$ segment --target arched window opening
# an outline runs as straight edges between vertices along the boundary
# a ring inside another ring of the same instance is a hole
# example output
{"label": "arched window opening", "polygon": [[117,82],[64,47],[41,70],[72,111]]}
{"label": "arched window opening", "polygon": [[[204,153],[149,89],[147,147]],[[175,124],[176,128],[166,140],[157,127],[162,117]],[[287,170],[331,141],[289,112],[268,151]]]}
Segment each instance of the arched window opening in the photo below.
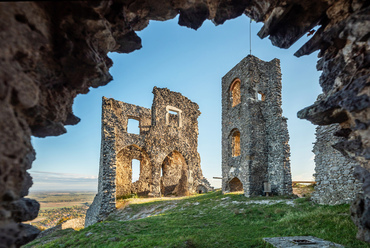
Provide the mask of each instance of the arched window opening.
{"label": "arched window opening", "polygon": [[242,192],[244,191],[242,182],[236,177],[234,177],[229,183],[230,192]]}
{"label": "arched window opening", "polygon": [[139,124],[140,124],[139,120],[134,119],[130,118],[128,120],[127,131],[128,133],[135,134],[140,134],[140,128]]}
{"label": "arched window opening", "polygon": [[235,79],[231,85],[230,89],[231,93],[231,94],[232,108],[240,103],[241,103],[241,93],[240,88],[241,84],[240,79]]}
{"label": "arched window opening", "polygon": [[262,92],[258,92],[257,97],[258,100],[261,101],[265,101],[265,96]]}
{"label": "arched window opening", "polygon": [[240,143],[240,132],[237,130],[235,130],[232,135],[232,156],[235,157],[240,156],[241,152]]}
{"label": "arched window opening", "polygon": [[198,185],[196,189],[196,192],[199,194],[207,193],[208,191],[206,187],[202,185]]}
{"label": "arched window opening", "polygon": [[131,163],[132,169],[132,181],[133,183],[139,180],[140,174],[140,161],[136,159],[132,159]]}

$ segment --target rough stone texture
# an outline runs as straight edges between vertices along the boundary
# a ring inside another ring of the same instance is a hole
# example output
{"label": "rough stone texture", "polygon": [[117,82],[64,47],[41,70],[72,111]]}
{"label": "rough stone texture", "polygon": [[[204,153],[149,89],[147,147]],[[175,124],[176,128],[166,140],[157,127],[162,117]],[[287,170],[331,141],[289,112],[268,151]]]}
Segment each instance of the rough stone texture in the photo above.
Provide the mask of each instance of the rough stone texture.
{"label": "rough stone texture", "polygon": [[[135,1],[101,0],[100,1],[46,2],[0,2],[0,9],[0,167],[0,237],[1,243],[12,247],[20,233],[20,229],[14,220],[8,206],[12,201],[16,201],[28,194],[32,181],[27,171],[34,160],[34,154],[30,141],[30,135],[42,137],[65,133],[64,125],[76,124],[79,120],[72,112],[73,98],[80,93],[87,93],[90,87],[96,87],[107,84],[111,79],[108,69],[113,63],[107,56],[108,52],[128,53],[141,47],[141,39],[134,33],[146,27],[150,20],[169,20],[180,14],[179,24],[196,29],[201,26],[204,20],[210,19],[217,25],[244,13],[259,22],[266,23],[259,34],[261,38],[269,36],[273,44],[280,47],[288,47],[317,25],[321,25],[312,38],[295,55],[300,56],[320,50],[320,59],[316,68],[323,71],[320,81],[328,97],[303,111],[298,115],[320,125],[324,124],[341,123],[342,132],[347,141],[339,143],[336,147],[356,158],[370,172],[369,155],[370,151],[369,114],[369,1],[363,0],[306,0],[296,1],[262,0],[240,1],[216,0]],[[370,187],[370,183],[364,183],[364,187]]]}
{"label": "rough stone texture", "polygon": [[[33,240],[39,235],[40,231],[39,229],[31,225],[20,223],[22,224],[19,224],[20,233],[18,238],[16,242],[15,243],[16,246],[20,246]],[[3,242],[0,246],[4,244]],[[7,247],[7,245],[4,246]]]}
{"label": "rough stone texture", "polygon": [[10,207],[9,211],[11,211],[13,215],[12,218],[18,222],[22,222],[35,219],[37,216],[38,212],[40,208],[40,205],[36,200],[27,198],[22,198],[18,200],[12,202],[6,207]]}
{"label": "rough stone texture", "polygon": [[368,160],[370,157],[370,138],[368,129],[369,113],[369,73],[368,68],[370,56],[369,55],[369,28],[370,22],[369,18],[370,9],[368,5],[365,9],[364,2],[356,1],[339,1],[327,10],[327,16],[333,18],[330,22],[322,26],[317,32],[315,36],[319,34],[322,44],[317,44],[317,48],[321,48],[320,55],[321,59],[318,61],[317,68],[324,71],[320,78],[320,83],[325,94],[324,98],[317,101],[313,105],[302,110],[298,113],[298,117],[310,120],[313,124],[326,125],[334,123],[340,123],[341,130],[336,134],[346,139],[336,145],[336,149],[340,150],[364,163],[365,168],[370,169],[370,165]]}
{"label": "rough stone texture", "polygon": [[357,195],[362,191],[362,184],[359,180],[354,178],[354,168],[360,164],[357,161],[344,156],[342,153],[332,147],[335,144],[343,140],[345,138],[333,136],[340,128],[338,124],[333,124],[326,126],[318,126],[316,129],[316,141],[314,145],[313,151],[315,155],[315,173],[314,175],[316,183],[315,190],[312,194],[312,198],[316,203],[323,204],[335,205],[337,204],[352,203]]}
{"label": "rough stone texture", "polygon": [[[300,56],[320,49],[319,55],[320,59],[317,64],[317,69],[323,71],[320,81],[325,97],[317,101],[312,105],[298,112],[298,117],[306,119],[317,125],[325,125],[339,123],[340,129],[334,134],[344,138],[336,143],[334,147],[350,158],[355,159],[368,171],[370,171],[370,131],[369,127],[370,113],[370,80],[369,76],[370,52],[370,37],[369,33],[370,19],[370,10],[369,1],[328,1],[330,6],[326,9],[325,15],[320,22],[321,26],[311,40],[302,47],[295,55]],[[357,215],[359,221],[354,221],[359,227],[358,237],[365,241],[370,243],[369,226],[364,224],[370,221],[370,215],[366,214],[370,210],[369,205],[365,205],[363,216]],[[366,202],[370,195],[370,177],[364,179],[363,188],[364,193],[362,201]],[[362,181],[360,176],[356,178]]]}
{"label": "rough stone texture", "polygon": [[[116,199],[134,194],[145,196],[176,195],[182,196],[192,194],[199,191],[206,192],[213,189],[203,176],[200,166],[200,157],[197,151],[198,143],[198,123],[197,119],[200,114],[199,106],[179,93],[170,91],[166,88],[160,88],[154,87],[153,92],[154,96],[152,110],[112,99],[103,98],[102,115],[102,132],[101,155],[99,174],[98,193],[87,212],[86,219],[86,226],[102,220],[115,209]],[[127,128],[129,118],[139,120],[140,134],[128,133]],[[132,159],[140,160],[140,173],[139,178],[136,182],[132,182]]]}
{"label": "rough stone texture", "polygon": [[[235,191],[243,187],[245,196],[264,195],[264,181],[271,184],[271,193],[275,195],[283,195],[292,194],[292,185],[289,160],[290,148],[288,144],[289,138],[287,127],[287,119],[282,116],[281,99],[281,74],[278,58],[266,63],[256,57],[249,55],[240,62],[222,78],[222,188],[223,192]],[[257,99],[260,93],[261,99]]]}
{"label": "rough stone texture", "polygon": [[360,183],[363,183],[363,187],[364,193],[362,194],[358,194],[355,200],[351,206],[351,217],[354,222],[358,227],[357,238],[366,241],[370,242],[370,196],[369,198],[370,192],[369,193],[370,187],[369,188],[370,179],[370,172],[363,167],[357,166],[354,171],[355,178],[359,179]]}
{"label": "rough stone texture", "polygon": [[74,219],[66,220],[66,221],[60,224],[53,227],[47,229],[43,231],[37,235],[37,239],[44,237],[51,234],[55,232],[55,231],[62,230],[70,228],[76,230],[78,230],[84,228],[85,218],[76,218]]}
{"label": "rough stone texture", "polygon": [[[332,248],[336,247],[340,248],[344,248],[344,246],[333,242],[324,240],[316,237],[310,236],[290,236],[288,237],[279,237],[267,238],[263,238],[263,240],[273,245],[274,247],[279,248]],[[315,244],[297,244],[297,240],[299,241],[306,240],[313,243]]]}
{"label": "rough stone texture", "polygon": [[[370,240],[370,221],[369,223],[370,217],[370,198],[366,196],[366,197],[362,194],[358,194],[355,199],[351,206],[350,210],[351,214],[351,218],[355,224],[358,228],[358,231],[356,237],[357,238],[361,240],[368,241]],[[367,170],[363,171],[368,176],[370,175],[369,174]],[[359,167],[357,168],[361,168],[363,167]]]}

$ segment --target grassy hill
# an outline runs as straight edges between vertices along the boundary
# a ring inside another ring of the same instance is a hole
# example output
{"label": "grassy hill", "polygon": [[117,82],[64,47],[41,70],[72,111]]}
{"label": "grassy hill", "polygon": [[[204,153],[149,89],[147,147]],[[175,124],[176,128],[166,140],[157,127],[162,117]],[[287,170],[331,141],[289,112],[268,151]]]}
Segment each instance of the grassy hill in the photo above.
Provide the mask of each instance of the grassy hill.
{"label": "grassy hill", "polygon": [[292,199],[279,197],[265,197],[247,198],[239,194],[228,194],[222,195],[220,191],[188,197],[164,199],[130,199],[122,208],[111,214],[107,220],[78,231],[68,230],[62,230],[42,239],[36,240],[25,247],[29,247],[167,247],[273,247],[263,241],[263,237],[310,235],[314,236],[350,247],[357,248],[370,247],[367,243],[356,240],[356,228],[350,219],[349,210],[349,205],[329,206],[322,206],[314,204],[307,198]]}

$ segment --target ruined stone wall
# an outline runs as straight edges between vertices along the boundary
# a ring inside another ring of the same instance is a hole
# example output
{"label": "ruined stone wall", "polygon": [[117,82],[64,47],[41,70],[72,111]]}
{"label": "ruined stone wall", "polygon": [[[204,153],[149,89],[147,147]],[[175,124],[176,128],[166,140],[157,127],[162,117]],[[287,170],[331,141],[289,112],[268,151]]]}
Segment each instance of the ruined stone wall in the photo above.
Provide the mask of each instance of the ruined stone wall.
{"label": "ruined stone wall", "polygon": [[[145,108],[111,99],[103,98],[101,159],[99,171],[99,179],[98,192],[86,214],[86,226],[105,219],[115,208],[116,199],[134,194],[141,196],[182,195],[188,195],[199,191],[199,187],[204,192],[213,189],[203,176],[200,166],[200,158],[197,151],[198,143],[198,123],[197,119],[200,114],[199,106],[177,92],[173,92],[165,88],[153,88],[154,97],[152,109]],[[128,118],[139,120],[140,134],[127,133]],[[140,160],[140,174],[138,181],[132,182],[132,159]]]}
{"label": "ruined stone wall", "polygon": [[358,162],[345,156],[340,152],[332,147],[334,145],[342,140],[343,138],[332,135],[340,129],[339,125],[335,124],[326,126],[318,126],[316,129],[316,141],[314,145],[313,151],[315,155],[315,173],[314,175],[316,183],[315,190],[312,194],[312,198],[316,203],[323,204],[335,205],[337,204],[352,203],[357,195],[362,191],[362,185],[359,180],[354,178],[354,168],[360,164]]}
{"label": "ruined stone wall", "polygon": [[[224,193],[230,191],[230,182],[236,177],[242,182],[245,196],[262,195],[264,182],[270,182],[273,194],[283,195],[292,193],[289,157],[289,147],[288,143],[289,137],[286,122],[286,118],[282,117],[281,100],[281,76],[279,62],[276,58],[269,62],[265,62],[253,56],[249,55],[239,63],[223,77],[222,82],[222,171],[223,175],[222,188]],[[233,154],[232,139],[235,132],[240,132],[240,154]],[[235,98],[240,98],[239,104],[235,105]],[[240,86],[240,91],[234,88]],[[240,84],[234,84],[240,80]]]}
{"label": "ruined stone wall", "polygon": [[[209,189],[209,183],[203,177],[200,165],[200,157],[197,150],[198,144],[198,117],[200,113],[198,104],[192,102],[187,98],[176,92],[172,92],[167,89],[154,88],[153,91],[154,96],[152,108],[152,126],[145,140],[146,146],[151,148],[149,153],[152,159],[153,169],[153,195],[159,195],[161,182],[159,181],[160,177],[160,170],[163,162],[167,156],[174,151],[178,152],[183,156],[186,163],[186,170],[182,170],[182,180],[186,181],[187,188],[182,190],[182,194],[190,194],[195,193],[196,187],[203,184]],[[177,121],[170,121],[170,111],[178,111],[177,117]]]}
{"label": "ruined stone wall", "polygon": [[59,230],[70,229],[78,230],[84,228],[85,218],[76,218],[74,219],[70,219],[60,224],[53,227],[47,229],[41,232],[37,237],[37,239],[39,239],[49,235]]}
{"label": "ruined stone wall", "polygon": [[[22,245],[37,235],[37,229],[17,223],[35,218],[38,212],[38,203],[26,204],[25,197],[33,181],[27,170],[31,168],[35,156],[29,136],[45,137],[65,133],[64,125],[76,124],[79,120],[72,112],[73,99],[78,94],[86,94],[90,87],[97,87],[107,84],[112,78],[108,71],[113,62],[107,56],[108,52],[129,53],[141,47],[141,40],[134,32],[144,29],[151,20],[169,20],[179,14],[179,25],[198,29],[207,18],[217,25],[244,14],[265,25],[258,34],[262,38],[268,37],[275,46],[287,48],[316,26],[320,26],[312,37],[295,55],[299,57],[320,50],[317,68],[323,72],[319,82],[328,97],[300,112],[298,116],[319,125],[341,123],[340,135],[346,139],[335,146],[362,163],[358,168],[357,178],[361,181],[370,181],[370,170],[369,155],[370,149],[369,120],[369,37],[370,14],[369,0],[321,0],[283,1],[267,0],[233,1],[214,0],[202,1],[106,1],[0,2],[0,141],[0,212],[0,238],[6,246]],[[364,183],[364,196],[357,199],[353,207],[354,220],[359,229],[358,238],[370,242],[370,230],[365,225],[370,219],[370,183]]]}

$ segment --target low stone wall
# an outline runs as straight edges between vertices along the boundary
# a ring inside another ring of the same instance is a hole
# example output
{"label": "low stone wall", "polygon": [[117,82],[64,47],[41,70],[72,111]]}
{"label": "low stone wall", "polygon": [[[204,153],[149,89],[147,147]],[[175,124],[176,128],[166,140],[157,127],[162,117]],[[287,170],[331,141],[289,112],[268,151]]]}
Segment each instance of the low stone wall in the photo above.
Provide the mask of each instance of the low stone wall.
{"label": "low stone wall", "polygon": [[359,165],[359,163],[345,156],[340,152],[331,146],[339,142],[344,138],[334,136],[334,133],[341,129],[337,123],[332,125],[324,126],[318,126],[316,129],[316,141],[313,150],[315,157],[315,176],[317,184],[316,183],[315,191],[312,195],[312,199],[317,203],[322,204],[336,205],[337,204],[352,203],[358,193],[361,192],[362,183],[355,179],[353,173],[355,167]]}
{"label": "low stone wall", "polygon": [[84,228],[85,220],[85,218],[74,218],[76,219],[71,219],[64,222],[54,227],[47,229],[39,234],[36,239],[44,237],[51,234],[52,233],[56,232],[54,231],[62,230],[70,228],[75,230],[78,229]]}

